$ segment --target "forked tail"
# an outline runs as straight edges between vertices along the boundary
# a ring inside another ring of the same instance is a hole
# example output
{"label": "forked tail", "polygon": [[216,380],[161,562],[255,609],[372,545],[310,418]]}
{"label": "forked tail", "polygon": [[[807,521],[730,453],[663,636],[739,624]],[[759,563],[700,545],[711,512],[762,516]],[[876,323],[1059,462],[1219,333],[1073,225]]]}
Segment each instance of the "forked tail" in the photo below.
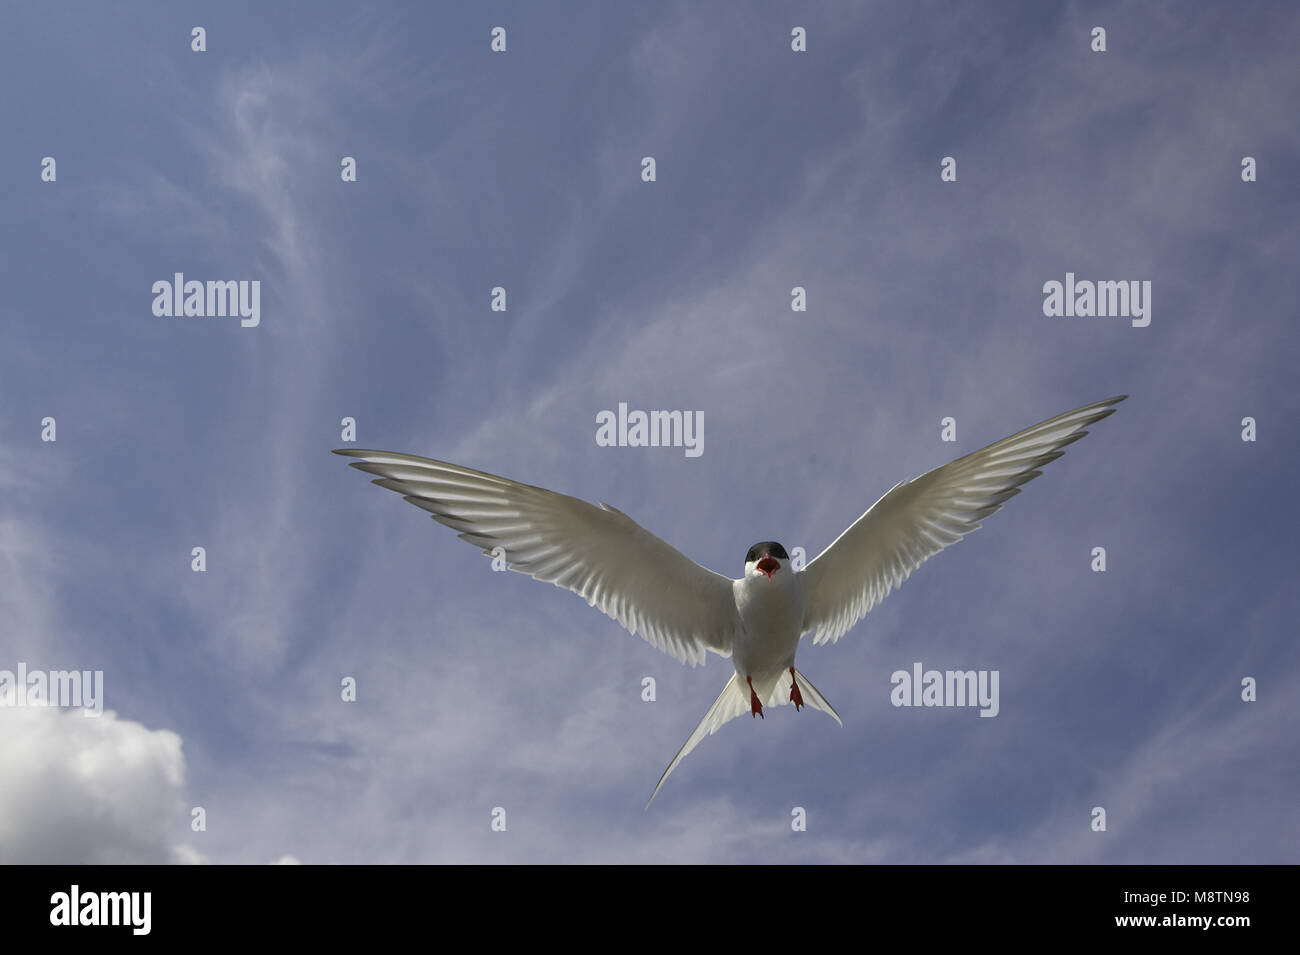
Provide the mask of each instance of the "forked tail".
{"label": "forked tail", "polygon": [[[705,737],[714,733],[724,724],[750,710],[749,693],[739,685],[738,676],[734,673],[704,717],[664,771],[645,807],[647,810],[668,777],[677,766]],[[804,704],[827,713],[842,726],[842,721],[831,705],[797,668],[794,673]],[[789,703],[789,691],[784,680],[778,679],[764,706],[777,706]]]}

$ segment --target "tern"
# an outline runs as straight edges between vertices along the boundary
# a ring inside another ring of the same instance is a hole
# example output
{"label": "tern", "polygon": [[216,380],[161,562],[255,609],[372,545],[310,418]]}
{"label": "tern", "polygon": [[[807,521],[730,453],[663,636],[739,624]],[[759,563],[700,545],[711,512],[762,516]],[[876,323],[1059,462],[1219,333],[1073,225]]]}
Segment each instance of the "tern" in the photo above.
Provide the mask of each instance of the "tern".
{"label": "tern", "polygon": [[509,569],[570,590],[655,647],[694,667],[705,662],[707,651],[732,659],[734,673],[697,727],[666,768],[647,803],[647,809],[672,771],[703,739],[745,712],[760,718],[767,707],[793,703],[823,711],[843,725],[834,708],[794,664],[800,638],[811,633],[814,645],[836,642],[928,558],[972,532],[1073,443],[1087,434],[1086,428],[1112,414],[1123,395],[1071,410],[893,487],[802,570],[795,570],[783,545],[767,540],[749,547],[740,579],[731,579],[700,566],[617,509],[442,461],[389,451],[338,449],[335,453],[359,459],[350,466],[377,476],[372,483],[396,492],[491,557],[503,554]]}

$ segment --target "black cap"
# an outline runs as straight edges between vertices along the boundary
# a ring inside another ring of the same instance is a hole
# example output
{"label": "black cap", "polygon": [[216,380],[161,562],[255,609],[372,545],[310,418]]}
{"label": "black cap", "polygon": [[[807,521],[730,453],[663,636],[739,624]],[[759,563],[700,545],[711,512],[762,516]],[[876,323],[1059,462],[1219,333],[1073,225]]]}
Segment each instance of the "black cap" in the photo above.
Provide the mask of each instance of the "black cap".
{"label": "black cap", "polygon": [[766,554],[778,559],[789,560],[788,554],[781,544],[773,541],[767,541],[755,544],[749,550],[746,556],[746,563],[757,561]]}

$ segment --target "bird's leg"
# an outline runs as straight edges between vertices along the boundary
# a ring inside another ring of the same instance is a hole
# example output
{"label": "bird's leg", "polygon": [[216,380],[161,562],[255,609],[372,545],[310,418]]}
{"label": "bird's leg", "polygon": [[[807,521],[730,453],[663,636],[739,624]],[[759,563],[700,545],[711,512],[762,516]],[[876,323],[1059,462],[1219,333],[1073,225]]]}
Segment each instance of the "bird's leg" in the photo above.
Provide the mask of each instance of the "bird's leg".
{"label": "bird's leg", "polygon": [[747,677],[747,682],[751,690],[751,718],[756,715],[763,719],[763,709],[760,701],[752,685],[752,677]]}
{"label": "bird's leg", "polygon": [[795,678],[795,671],[793,667],[790,670],[792,681],[790,700],[796,705],[797,712],[804,704],[803,700],[797,685],[797,681]]}

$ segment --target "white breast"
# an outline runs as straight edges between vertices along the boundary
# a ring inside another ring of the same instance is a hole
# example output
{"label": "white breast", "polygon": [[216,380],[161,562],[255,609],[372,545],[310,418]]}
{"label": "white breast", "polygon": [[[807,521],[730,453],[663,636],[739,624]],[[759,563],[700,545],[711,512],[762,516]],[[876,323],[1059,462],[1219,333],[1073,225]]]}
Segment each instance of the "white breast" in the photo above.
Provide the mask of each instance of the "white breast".
{"label": "white breast", "polygon": [[745,632],[737,638],[733,651],[733,662],[740,679],[753,675],[755,682],[773,679],[793,666],[804,612],[804,576],[784,567],[769,579],[761,573],[733,582],[733,589],[737,607]]}

